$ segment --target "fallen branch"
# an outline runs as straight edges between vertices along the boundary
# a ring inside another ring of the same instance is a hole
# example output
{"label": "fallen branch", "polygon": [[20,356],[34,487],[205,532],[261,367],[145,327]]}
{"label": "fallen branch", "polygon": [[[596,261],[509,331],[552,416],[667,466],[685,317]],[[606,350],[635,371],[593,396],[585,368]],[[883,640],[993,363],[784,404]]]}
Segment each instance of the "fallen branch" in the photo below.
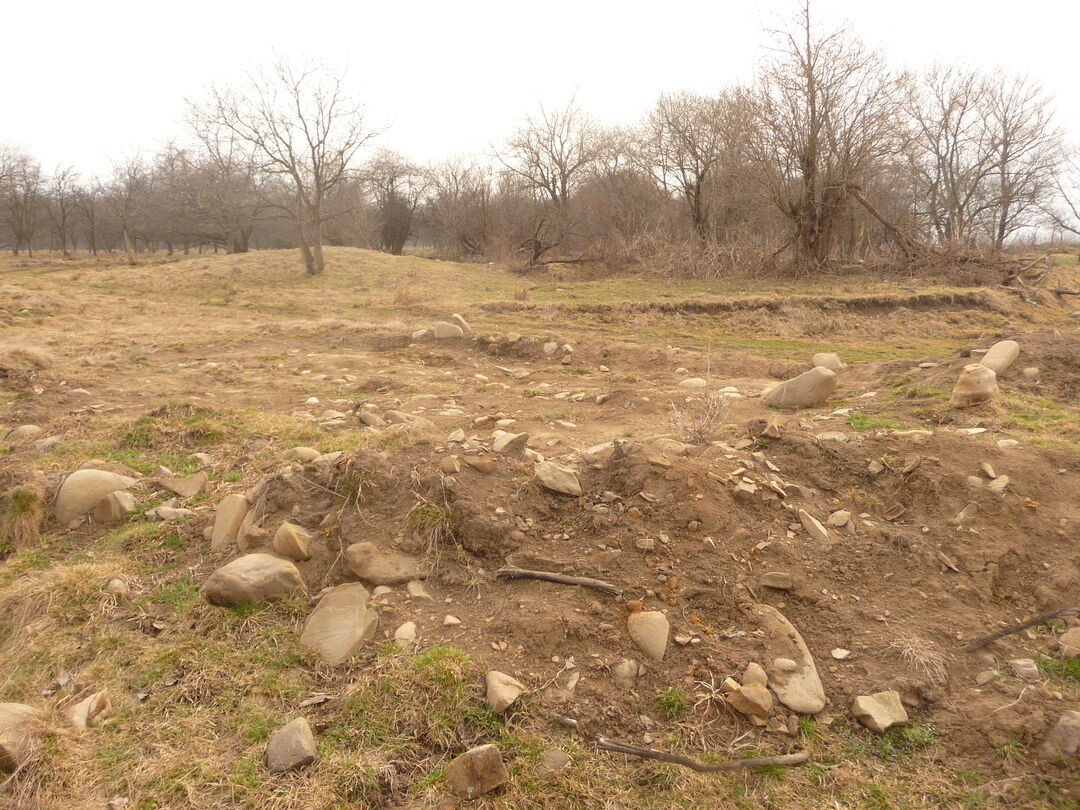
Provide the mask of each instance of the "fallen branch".
{"label": "fallen branch", "polygon": [[[760,757],[736,760],[728,760],[716,763],[704,763],[679,755],[636,746],[601,736],[595,736],[592,740],[599,749],[680,765],[698,772],[711,772],[726,771],[765,766],[794,766],[806,762],[810,756],[806,751],[770,757]],[[554,719],[562,725],[579,731],[579,723],[570,717],[558,716]]]}
{"label": "fallen branch", "polygon": [[1051,611],[1031,618],[980,638],[963,647],[963,651],[973,651],[981,648],[1000,638],[1020,631],[1032,626],[1054,619],[1072,615],[1080,615],[1080,606]]}
{"label": "fallen branch", "polygon": [[615,595],[621,594],[622,590],[616,586],[602,581],[588,578],[569,576],[548,572],[510,567],[498,569],[494,575],[498,578],[525,579],[533,579],[562,584],[575,585],[591,588]]}

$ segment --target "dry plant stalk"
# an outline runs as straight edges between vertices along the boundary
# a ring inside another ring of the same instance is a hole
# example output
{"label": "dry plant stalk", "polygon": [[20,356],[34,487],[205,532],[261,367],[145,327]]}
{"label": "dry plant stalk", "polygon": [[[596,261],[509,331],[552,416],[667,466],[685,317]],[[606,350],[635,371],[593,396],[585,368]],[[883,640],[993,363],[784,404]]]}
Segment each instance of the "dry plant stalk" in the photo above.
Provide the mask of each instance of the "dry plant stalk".
{"label": "dry plant stalk", "polygon": [[672,402],[671,426],[681,439],[690,444],[700,444],[714,439],[727,421],[729,402],[727,398],[717,393],[710,393],[702,400],[693,402],[682,410]]}
{"label": "dry plant stalk", "polygon": [[942,683],[947,679],[946,660],[945,656],[936,649],[931,642],[912,636],[900,636],[889,643],[886,648],[886,652],[895,655],[912,671],[925,676],[933,683]]}

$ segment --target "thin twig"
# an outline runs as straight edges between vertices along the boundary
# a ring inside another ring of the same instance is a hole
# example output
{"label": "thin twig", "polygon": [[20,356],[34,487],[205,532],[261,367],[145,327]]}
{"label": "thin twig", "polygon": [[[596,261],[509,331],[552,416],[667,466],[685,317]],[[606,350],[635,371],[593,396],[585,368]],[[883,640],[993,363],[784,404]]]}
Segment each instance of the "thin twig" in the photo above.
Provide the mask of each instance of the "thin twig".
{"label": "thin twig", "polygon": [[1080,615],[1080,606],[1051,611],[1031,618],[980,638],[963,647],[963,651],[973,651],[981,648],[1000,638],[1020,631],[1037,624],[1070,615]]}
{"label": "thin twig", "polygon": [[[684,766],[698,772],[709,772],[726,771],[765,766],[792,766],[802,764],[810,758],[809,752],[804,751],[790,754],[768,757],[761,757],[736,760],[728,760],[716,763],[704,763],[679,755],[636,746],[601,736],[597,736],[591,740],[600,749]],[[563,716],[556,716],[556,721],[563,725],[577,730],[580,726],[576,720]]]}
{"label": "thin twig", "polygon": [[562,584],[575,585],[591,588],[615,595],[621,594],[622,590],[616,586],[609,583],[594,579],[562,575],[555,573],[510,567],[506,567],[496,571],[495,576],[499,578],[524,579],[533,579]]}

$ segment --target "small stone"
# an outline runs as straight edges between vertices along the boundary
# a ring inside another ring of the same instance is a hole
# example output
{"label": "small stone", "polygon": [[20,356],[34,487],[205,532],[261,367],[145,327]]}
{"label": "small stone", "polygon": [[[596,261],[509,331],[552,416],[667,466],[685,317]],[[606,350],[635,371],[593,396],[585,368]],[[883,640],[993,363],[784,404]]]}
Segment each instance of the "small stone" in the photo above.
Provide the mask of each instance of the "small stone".
{"label": "small stone", "polygon": [[895,691],[886,691],[866,696],[856,697],[853,702],[852,711],[858,721],[867,728],[880,733],[894,726],[908,722],[908,716],[901,702],[899,693]]}
{"label": "small stone", "polygon": [[964,408],[990,401],[998,392],[998,385],[994,371],[979,363],[973,363],[964,367],[956,383],[950,402],[951,406],[955,408]]}
{"label": "small stone", "polygon": [[528,433],[518,433],[516,434],[498,431],[496,435],[492,447],[493,451],[507,455],[520,455],[525,449],[530,437]]}
{"label": "small stone", "polygon": [[759,578],[759,583],[764,586],[775,589],[782,590],[789,590],[794,586],[790,574],[783,572],[770,572],[762,574]]}
{"label": "small stone", "polygon": [[836,353],[818,353],[813,356],[812,361],[813,367],[823,367],[835,373],[840,371],[847,367],[840,359]]}
{"label": "small stone", "polygon": [[417,624],[411,620],[400,625],[394,632],[394,640],[402,649],[406,650],[410,649],[414,646],[417,636]]}
{"label": "small stone", "polygon": [[851,651],[843,648],[834,648],[831,652],[831,656],[837,660],[844,660],[848,659],[852,655]]}
{"label": "small stone", "polygon": [[472,331],[470,326],[463,317],[463,316],[457,313],[454,313],[451,319],[452,323],[462,330],[463,334],[467,335],[471,335]]}
{"label": "small stone", "polygon": [[1059,636],[1057,640],[1063,657],[1068,658],[1080,658],[1080,626],[1076,626]]}
{"label": "small stone", "polygon": [[406,586],[408,595],[414,600],[433,601],[432,597],[426,590],[424,584],[421,580],[410,580]]}
{"label": "small stone", "polygon": [[455,758],[449,763],[444,771],[443,776],[456,796],[466,799],[473,799],[490,792],[509,781],[509,775],[503,761],[499,749],[494,744],[486,744],[469,750]]}
{"label": "small stone", "polygon": [[448,614],[444,617],[443,624],[444,627],[460,625],[462,623],[460,619],[452,615]]}
{"label": "small stone", "polygon": [[465,441],[466,435],[463,429],[458,428],[447,435],[447,443],[461,443]]}
{"label": "small stone", "polygon": [[493,670],[486,673],[485,677],[486,693],[487,700],[495,714],[502,714],[526,691],[526,687],[516,679],[501,672]]}
{"label": "small stone", "polygon": [[484,457],[469,456],[465,456],[463,460],[471,467],[477,471],[484,474],[489,474],[495,472],[498,468],[498,464],[496,460]]}
{"label": "small stone", "polygon": [[572,470],[549,461],[539,462],[534,467],[534,474],[538,482],[545,488],[558,493],[578,497],[583,493],[576,473]]}
{"label": "small stone", "polygon": [[749,662],[744,670],[741,679],[742,685],[757,684],[763,686],[767,686],[768,678],[766,671],[762,666],[755,662]]}
{"label": "small stone", "polygon": [[223,498],[217,509],[211,539],[211,551],[220,551],[230,547],[237,543],[240,528],[249,511],[249,504],[246,496],[239,494],[232,494]]}
{"label": "small stone", "polygon": [[371,542],[361,542],[349,545],[345,551],[346,563],[350,570],[360,578],[374,585],[400,585],[419,578],[418,563],[415,558],[395,552],[381,550]]}
{"label": "small stone", "polygon": [[816,367],[794,378],[781,383],[763,394],[762,399],[764,404],[777,407],[794,408],[812,407],[823,403],[836,387],[836,376],[834,372],[824,367]]}
{"label": "small stone", "polygon": [[627,624],[630,636],[637,646],[651,658],[658,661],[663,660],[668,642],[670,627],[667,617],[659,611],[638,611],[630,614],[627,620]]}
{"label": "small stone", "polygon": [[1066,759],[1080,757],[1080,710],[1065,711],[1048,733],[1044,742],[1043,751],[1047,756]]}
{"label": "small stone", "polygon": [[201,471],[187,477],[161,476],[157,478],[157,482],[163,487],[170,490],[182,498],[191,498],[205,490],[209,482],[209,477],[205,471]]}
{"label": "small stone", "polygon": [[631,659],[623,658],[617,660],[610,665],[610,670],[617,683],[625,687],[629,687],[633,686],[640,673],[640,667],[639,663]]}
{"label": "small stone", "polygon": [[656,546],[656,540],[653,538],[638,538],[635,542],[635,547],[640,550],[646,552],[651,552],[655,550]]}
{"label": "small stone", "polygon": [[679,387],[692,389],[703,388],[707,385],[707,381],[704,378],[688,378],[679,382]]}
{"label": "small stone", "polygon": [[459,325],[444,322],[440,322],[435,324],[432,331],[434,338],[439,339],[450,339],[464,336],[464,331]]}
{"label": "small stone", "polygon": [[14,703],[0,703],[0,772],[11,773],[26,764],[40,745],[40,734],[36,724],[42,716],[40,710],[26,704]]}
{"label": "small stone", "polygon": [[280,773],[296,770],[312,764],[316,760],[317,751],[314,736],[307,720],[303,718],[296,718],[275,732],[268,742],[265,754],[265,763],[270,773]]}
{"label": "small stone", "polygon": [[111,701],[108,691],[98,691],[67,710],[66,716],[75,728],[84,730],[94,726],[106,717],[111,708]]}
{"label": "small stone", "polygon": [[997,674],[996,670],[990,669],[992,670],[985,670],[978,673],[975,678],[975,681],[978,686],[984,686],[996,678]]}
{"label": "small stone", "polygon": [[537,775],[542,776],[548,776],[567,769],[571,766],[571,760],[570,756],[560,749],[552,748],[544,751],[539,758],[536,768]]}
{"label": "small stone", "polygon": [[750,683],[741,686],[726,696],[728,704],[743,714],[761,717],[767,716],[772,710],[774,702],[772,695],[765,686],[757,683]]}
{"label": "small stone", "polygon": [[276,532],[273,539],[273,548],[275,553],[293,560],[306,560],[310,558],[309,546],[311,541],[311,535],[307,530],[300,526],[286,522],[281,525]]}
{"label": "small stone", "polygon": [[829,517],[826,522],[827,525],[839,528],[846,526],[851,519],[851,513],[844,510],[839,510],[832,513]]}
{"label": "small stone", "polygon": [[1015,675],[1020,678],[1030,680],[1040,680],[1041,674],[1037,664],[1033,659],[1024,658],[1009,660],[1009,665]]}
{"label": "small stone", "polygon": [[461,468],[460,461],[457,456],[450,455],[443,458],[440,463],[440,471],[445,475],[455,475],[461,472]]}
{"label": "small stone", "polygon": [[314,448],[308,447],[294,447],[284,453],[284,458],[288,460],[293,460],[306,463],[313,461],[321,455],[320,451]]}

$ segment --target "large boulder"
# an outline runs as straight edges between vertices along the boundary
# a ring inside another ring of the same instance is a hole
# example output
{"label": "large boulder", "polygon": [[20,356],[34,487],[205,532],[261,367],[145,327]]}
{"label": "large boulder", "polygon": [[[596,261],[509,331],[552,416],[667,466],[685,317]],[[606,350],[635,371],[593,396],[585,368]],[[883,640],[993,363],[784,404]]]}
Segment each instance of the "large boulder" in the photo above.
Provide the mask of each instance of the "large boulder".
{"label": "large boulder", "polygon": [[669,622],[666,616],[658,611],[637,611],[630,614],[627,620],[629,634],[637,646],[651,658],[658,661],[663,659],[666,651],[670,630]]}
{"label": "large boulder", "polygon": [[347,583],[334,588],[325,594],[308,618],[300,638],[301,645],[315,652],[329,664],[338,665],[348,660],[374,636],[378,625],[378,614],[368,607],[368,591],[361,583]]}
{"label": "large boulder", "polygon": [[487,744],[469,750],[452,760],[445,769],[443,776],[456,796],[466,799],[473,799],[494,790],[509,780],[509,774],[504,764],[499,750],[494,744]]}
{"label": "large boulder", "polygon": [[61,486],[56,499],[54,510],[56,520],[62,526],[66,526],[76,519],[95,509],[102,499],[114,492],[127,489],[135,483],[134,479],[104,470],[80,469],[67,476]]}
{"label": "large boulder", "polygon": [[827,368],[818,366],[791,379],[783,382],[764,393],[762,397],[763,404],[785,408],[801,408],[817,406],[824,402],[836,387],[836,373]]}
{"label": "large boulder", "polygon": [[291,561],[265,553],[255,553],[242,556],[221,567],[208,578],[200,591],[210,604],[226,606],[275,600],[299,592],[306,592],[306,588],[299,571]]}
{"label": "large boulder", "polygon": [[535,465],[534,470],[535,479],[546,489],[559,493],[576,497],[581,496],[582,490],[577,474],[572,470],[549,461],[544,461]]}
{"label": "large boulder", "polygon": [[220,551],[231,547],[238,542],[238,536],[242,525],[248,515],[249,503],[246,496],[241,494],[232,494],[223,498],[217,509],[211,537],[211,551]]}
{"label": "large boulder", "polygon": [[951,407],[960,408],[968,407],[990,401],[999,391],[995,371],[979,363],[965,365],[957,381],[950,401]]}
{"label": "large boulder", "polygon": [[781,703],[793,711],[802,714],[814,714],[821,711],[826,705],[825,694],[813,659],[800,633],[782,614],[770,605],[758,604],[753,608],[763,631],[766,654],[766,667],[769,685]]}
{"label": "large boulder", "polygon": [[270,773],[279,773],[300,769],[314,762],[317,754],[314,736],[306,718],[296,718],[275,732],[269,740],[265,754],[265,763]]}
{"label": "large boulder", "polygon": [[13,703],[0,703],[0,772],[9,773],[24,765],[30,758],[40,743],[40,735],[36,727],[41,717],[41,711],[27,704]]}
{"label": "large boulder", "polygon": [[421,577],[418,568],[418,561],[413,557],[395,552],[381,550],[371,542],[352,543],[346,550],[346,562],[350,570],[360,578],[374,585],[400,585]]}
{"label": "large boulder", "polygon": [[1003,377],[1019,355],[1020,347],[1016,341],[1010,340],[1005,340],[994,343],[980,360],[980,364],[992,370],[998,378]]}

